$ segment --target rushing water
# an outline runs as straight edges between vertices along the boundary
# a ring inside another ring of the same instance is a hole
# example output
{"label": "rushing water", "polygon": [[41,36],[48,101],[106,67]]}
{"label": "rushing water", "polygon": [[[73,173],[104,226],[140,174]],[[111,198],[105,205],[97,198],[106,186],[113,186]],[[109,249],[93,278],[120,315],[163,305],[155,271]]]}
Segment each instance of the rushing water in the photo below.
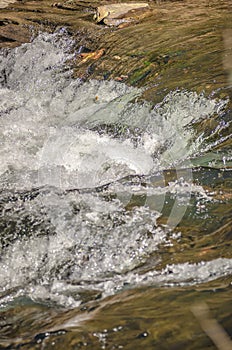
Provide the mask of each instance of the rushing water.
{"label": "rushing water", "polygon": [[[68,62],[76,56],[72,49],[73,43],[62,31],[55,34],[41,34],[30,43],[11,50],[2,50],[0,58],[1,80],[1,124],[0,133],[1,151],[0,178],[1,234],[0,289],[1,305],[3,309],[13,304],[20,305],[29,301],[73,308],[78,306],[87,299],[102,298],[132,288],[144,286],[190,286],[232,275],[232,258],[218,256],[208,260],[176,262],[163,260],[159,253],[160,247],[169,247],[182,241],[182,232],[176,228],[187,211],[195,211],[206,218],[210,218],[206,208],[216,201],[212,192],[204,189],[201,181],[194,181],[194,165],[203,159],[204,165],[224,168],[217,178],[227,176],[231,158],[230,152],[215,155],[214,148],[230,138],[222,133],[229,125],[227,107],[228,99],[221,100],[184,90],[172,91],[156,106],[138,99],[144,90],[113,81],[93,81],[85,82],[73,78]],[[216,119],[216,125],[210,134],[199,130],[198,125],[210,118]],[[158,220],[166,215],[166,224]],[[176,175],[168,177],[168,169]]]}

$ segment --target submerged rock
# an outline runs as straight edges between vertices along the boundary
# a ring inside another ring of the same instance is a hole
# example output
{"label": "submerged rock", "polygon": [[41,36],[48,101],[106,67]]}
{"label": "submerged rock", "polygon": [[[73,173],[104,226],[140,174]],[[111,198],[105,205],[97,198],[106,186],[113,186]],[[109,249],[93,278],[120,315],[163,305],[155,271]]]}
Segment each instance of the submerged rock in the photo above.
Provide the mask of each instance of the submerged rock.
{"label": "submerged rock", "polygon": [[131,22],[138,13],[138,11],[142,13],[150,7],[147,3],[118,3],[116,4],[105,5],[97,7],[96,13],[94,16],[95,21],[98,23],[103,22],[108,25],[113,26],[117,26],[125,22]]}

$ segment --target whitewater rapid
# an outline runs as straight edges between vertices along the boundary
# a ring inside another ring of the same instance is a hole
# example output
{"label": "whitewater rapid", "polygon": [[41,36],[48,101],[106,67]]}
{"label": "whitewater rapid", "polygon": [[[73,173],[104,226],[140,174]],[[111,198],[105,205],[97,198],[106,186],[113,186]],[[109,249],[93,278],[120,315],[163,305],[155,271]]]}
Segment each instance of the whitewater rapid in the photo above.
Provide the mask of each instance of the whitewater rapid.
{"label": "whitewater rapid", "polygon": [[[170,92],[160,104],[153,106],[149,103],[137,101],[143,90],[113,81],[83,81],[73,78],[67,62],[75,57],[72,48],[74,43],[63,31],[53,34],[42,33],[32,41],[12,50],[2,50],[0,54],[1,85],[0,90],[0,159],[0,173],[2,225],[1,243],[0,278],[2,303],[26,294],[36,300],[51,300],[63,305],[73,307],[81,302],[80,290],[85,289],[100,290],[104,296],[123,289],[125,285],[183,283],[196,283],[232,273],[232,263],[230,259],[218,259],[217,263],[207,262],[196,265],[187,263],[173,266],[173,275],[167,269],[157,272],[155,268],[156,260],[151,272],[135,270],[144,265],[161,244],[168,244],[172,230],[182,218],[193,194],[203,203],[210,200],[203,188],[192,183],[191,158],[205,147],[203,135],[195,135],[193,126],[195,122],[223,112],[227,101],[207,98],[194,92],[179,90]],[[157,224],[157,220],[161,215],[167,192],[176,200],[166,228]],[[163,178],[160,186],[154,186],[148,178],[169,168],[176,169],[176,180],[167,184]],[[144,204],[127,210],[126,206],[132,202],[134,196],[145,196]],[[184,162],[187,172],[179,174],[179,169]],[[140,179],[145,176],[146,187]]]}

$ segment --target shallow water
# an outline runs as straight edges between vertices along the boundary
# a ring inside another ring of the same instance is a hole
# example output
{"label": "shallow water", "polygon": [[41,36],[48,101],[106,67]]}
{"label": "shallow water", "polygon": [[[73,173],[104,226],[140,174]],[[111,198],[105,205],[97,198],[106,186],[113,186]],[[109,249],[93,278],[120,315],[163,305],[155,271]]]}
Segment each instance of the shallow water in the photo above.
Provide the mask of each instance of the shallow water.
{"label": "shallow water", "polygon": [[112,80],[106,81],[74,79],[69,63],[75,56],[76,44],[63,29],[53,34],[41,34],[30,43],[11,50],[2,50],[0,58],[1,78],[1,162],[0,166],[1,244],[0,277],[1,316],[0,345],[4,348],[63,348],[64,344],[70,348],[137,348],[141,346],[160,349],[183,348],[193,349],[214,348],[211,342],[202,333],[190,310],[194,302],[206,301],[227,330],[231,333],[231,280],[232,268],[231,245],[231,164],[230,134],[231,104],[228,95],[218,98],[184,89],[169,90],[163,100],[156,104],[142,100],[145,88],[133,87]]}

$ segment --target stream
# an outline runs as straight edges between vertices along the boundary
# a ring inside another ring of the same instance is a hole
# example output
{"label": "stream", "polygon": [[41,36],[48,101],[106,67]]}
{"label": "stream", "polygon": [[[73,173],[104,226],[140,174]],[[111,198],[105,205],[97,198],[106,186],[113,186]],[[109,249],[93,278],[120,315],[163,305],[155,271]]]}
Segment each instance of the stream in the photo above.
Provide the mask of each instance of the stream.
{"label": "stream", "polygon": [[145,99],[147,84],[129,84],[112,79],[74,78],[71,62],[76,59],[78,44],[63,26],[52,33],[41,32],[30,41],[15,48],[2,48],[0,54],[0,233],[0,349],[137,349],[142,346],[147,349],[216,349],[213,343],[202,330],[191,310],[195,303],[205,302],[228,334],[232,337],[231,306],[232,270],[231,242],[231,186],[232,176],[230,83],[209,93],[188,89],[179,82],[174,89],[163,90],[158,103],[155,99]]}

